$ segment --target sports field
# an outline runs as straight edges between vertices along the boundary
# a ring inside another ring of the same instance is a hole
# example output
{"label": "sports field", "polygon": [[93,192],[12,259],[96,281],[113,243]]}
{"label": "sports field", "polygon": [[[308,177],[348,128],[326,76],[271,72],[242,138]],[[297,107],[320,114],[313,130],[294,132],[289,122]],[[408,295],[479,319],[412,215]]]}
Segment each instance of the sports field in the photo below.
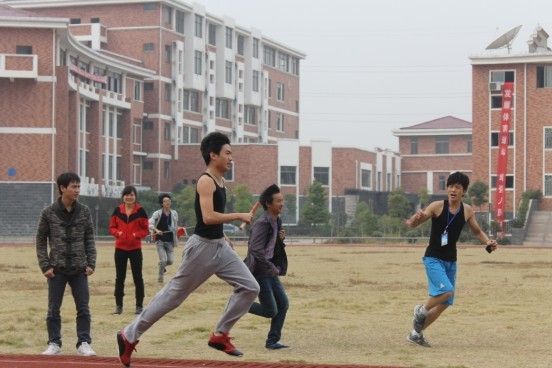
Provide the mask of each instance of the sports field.
{"label": "sports field", "polygon": [[[246,354],[235,361],[364,364],[427,367],[552,367],[552,248],[502,248],[489,255],[481,247],[460,249],[456,303],[424,334],[434,347],[424,348],[408,344],[405,337],[411,328],[412,306],[426,298],[425,276],[420,260],[423,253],[423,246],[365,246],[293,245],[287,247],[291,273],[282,279],[290,297],[290,307],[282,341],[291,345],[291,350],[265,351],[264,342],[268,328],[268,320],[248,314],[233,329],[235,345]],[[47,338],[45,319],[47,301],[46,282],[37,265],[34,247],[30,245],[2,245],[0,253],[0,354],[36,354],[44,350]],[[176,359],[231,360],[229,356],[207,347],[207,337],[217,320],[231,291],[230,287],[215,277],[195,292],[181,307],[170,313],[145,334],[137,348],[136,358],[154,357]],[[124,314],[112,316],[114,279],[113,250],[111,243],[98,244],[98,262],[96,272],[90,279],[93,347],[99,356],[116,356],[115,332],[134,318],[134,287],[128,270]],[[64,354],[75,354],[75,312],[71,294],[67,291],[62,310],[64,345]],[[146,302],[161,288],[157,283],[157,255],[151,244],[144,247],[144,276],[146,283]],[[245,255],[245,246],[237,246],[238,254]],[[174,265],[168,269],[168,278],[176,271]],[[182,251],[181,245],[177,250],[178,262]]]}

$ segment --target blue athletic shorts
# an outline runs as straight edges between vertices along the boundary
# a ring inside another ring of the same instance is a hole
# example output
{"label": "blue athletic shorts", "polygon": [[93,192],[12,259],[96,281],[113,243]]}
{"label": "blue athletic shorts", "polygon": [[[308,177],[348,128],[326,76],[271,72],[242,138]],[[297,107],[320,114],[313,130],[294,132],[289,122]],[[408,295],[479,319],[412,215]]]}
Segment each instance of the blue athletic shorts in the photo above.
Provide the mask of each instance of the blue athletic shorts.
{"label": "blue athletic shorts", "polygon": [[[423,257],[423,261],[425,268],[428,281],[428,294],[433,297],[441,295],[448,292],[455,292],[456,271],[457,271],[456,261],[446,261],[432,257]],[[454,295],[446,300],[443,304],[452,305],[454,300]]]}

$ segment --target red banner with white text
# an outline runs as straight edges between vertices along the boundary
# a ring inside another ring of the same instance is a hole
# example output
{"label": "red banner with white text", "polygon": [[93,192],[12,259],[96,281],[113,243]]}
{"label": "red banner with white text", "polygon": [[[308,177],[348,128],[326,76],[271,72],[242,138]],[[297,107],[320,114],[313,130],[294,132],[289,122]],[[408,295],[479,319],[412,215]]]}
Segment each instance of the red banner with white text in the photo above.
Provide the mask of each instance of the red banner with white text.
{"label": "red banner with white text", "polygon": [[506,184],[507,164],[508,156],[509,136],[512,107],[513,90],[514,86],[512,82],[505,82],[502,87],[502,103],[500,128],[498,136],[498,156],[497,165],[496,188],[495,198],[496,208],[496,221],[500,224],[501,233],[503,230],[503,225],[505,214],[506,192]]}

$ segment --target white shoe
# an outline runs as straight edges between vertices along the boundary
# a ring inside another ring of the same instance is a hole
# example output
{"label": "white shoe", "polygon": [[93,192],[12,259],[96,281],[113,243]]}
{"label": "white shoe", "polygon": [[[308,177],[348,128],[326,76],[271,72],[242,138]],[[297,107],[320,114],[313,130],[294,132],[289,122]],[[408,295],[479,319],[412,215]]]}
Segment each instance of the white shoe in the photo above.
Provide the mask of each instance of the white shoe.
{"label": "white shoe", "polygon": [[57,344],[52,342],[48,344],[48,348],[40,354],[45,355],[56,355],[61,354],[62,351],[60,346]]}
{"label": "white shoe", "polygon": [[89,344],[86,342],[82,342],[80,346],[78,347],[77,351],[80,355],[87,356],[96,356],[96,354]]}

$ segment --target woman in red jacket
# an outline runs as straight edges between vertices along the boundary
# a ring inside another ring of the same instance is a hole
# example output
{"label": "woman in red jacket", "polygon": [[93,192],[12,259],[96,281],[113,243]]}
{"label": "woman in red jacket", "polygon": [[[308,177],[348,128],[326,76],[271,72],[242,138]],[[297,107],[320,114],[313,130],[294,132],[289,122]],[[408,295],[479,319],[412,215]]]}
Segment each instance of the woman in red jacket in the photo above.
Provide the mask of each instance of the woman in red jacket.
{"label": "woman in red jacket", "polygon": [[144,283],[142,275],[142,262],[143,258],[141,248],[141,239],[145,238],[148,234],[148,217],[145,211],[137,201],[137,192],[135,186],[126,186],[122,192],[122,204],[115,208],[110,220],[109,229],[110,233],[116,238],[114,259],[115,257],[116,275],[115,290],[114,294],[116,302],[116,308],[113,314],[121,314],[123,309],[124,286],[128,260],[130,261],[133,279],[135,286],[136,308],[135,313],[140,314],[143,308],[144,290]]}

